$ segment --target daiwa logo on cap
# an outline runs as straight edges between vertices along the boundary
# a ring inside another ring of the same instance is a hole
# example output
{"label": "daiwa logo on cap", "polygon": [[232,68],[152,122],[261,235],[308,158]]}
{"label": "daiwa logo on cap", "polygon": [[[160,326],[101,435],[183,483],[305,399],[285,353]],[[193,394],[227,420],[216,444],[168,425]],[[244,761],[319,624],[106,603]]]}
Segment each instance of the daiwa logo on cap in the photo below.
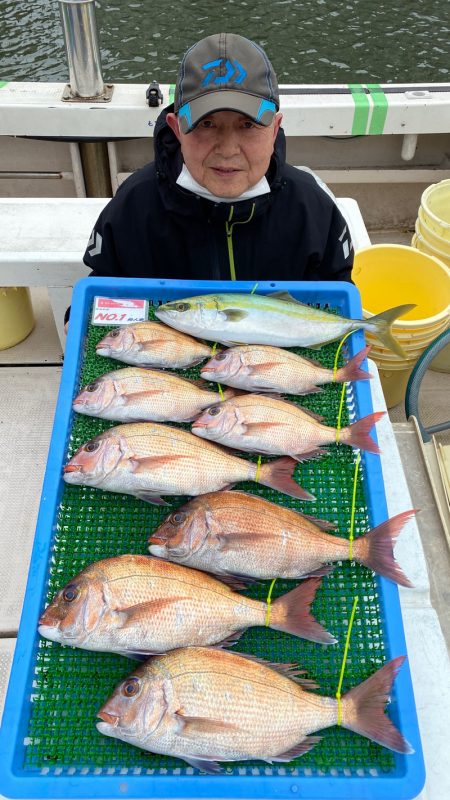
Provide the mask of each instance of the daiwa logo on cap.
{"label": "daiwa logo on cap", "polygon": [[[227,83],[240,85],[247,75],[247,73],[243,66],[236,60],[232,61],[228,59],[217,59],[202,65],[202,69],[208,72],[202,82],[201,86],[205,87],[209,85],[221,85]],[[226,71],[222,76],[220,73],[220,68],[223,63],[226,67]]]}
{"label": "daiwa logo on cap", "polygon": [[174,102],[174,110],[178,117],[181,133],[191,132],[202,118],[219,111],[233,111],[245,115],[259,124],[266,126],[270,125],[279,106],[279,97],[277,79],[270,61],[262,48],[255,43],[237,34],[220,33],[206,37],[189,49],[181,62],[177,80]]}

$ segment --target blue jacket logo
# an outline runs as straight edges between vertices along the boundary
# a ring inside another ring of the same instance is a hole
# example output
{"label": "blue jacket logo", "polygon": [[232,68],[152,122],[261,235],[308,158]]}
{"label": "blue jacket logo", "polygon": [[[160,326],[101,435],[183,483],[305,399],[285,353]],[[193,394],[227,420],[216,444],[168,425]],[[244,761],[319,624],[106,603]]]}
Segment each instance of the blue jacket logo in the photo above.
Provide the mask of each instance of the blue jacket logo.
{"label": "blue jacket logo", "polygon": [[[236,60],[232,61],[229,59],[218,59],[202,65],[202,69],[207,72],[201,86],[205,87],[211,84],[218,85],[229,83],[233,83],[236,85],[240,85],[247,75],[246,71],[240,63]],[[226,72],[222,75],[218,74],[218,69],[224,61]]]}

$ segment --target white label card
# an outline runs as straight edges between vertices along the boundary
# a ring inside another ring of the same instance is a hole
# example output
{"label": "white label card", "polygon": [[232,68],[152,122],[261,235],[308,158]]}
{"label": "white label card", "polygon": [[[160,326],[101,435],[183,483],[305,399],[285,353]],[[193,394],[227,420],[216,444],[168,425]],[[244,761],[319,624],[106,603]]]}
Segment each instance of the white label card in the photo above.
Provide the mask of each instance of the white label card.
{"label": "white label card", "polygon": [[98,326],[124,325],[137,322],[146,321],[148,316],[148,300],[142,299],[127,299],[102,297],[96,296],[94,302],[91,323]]}

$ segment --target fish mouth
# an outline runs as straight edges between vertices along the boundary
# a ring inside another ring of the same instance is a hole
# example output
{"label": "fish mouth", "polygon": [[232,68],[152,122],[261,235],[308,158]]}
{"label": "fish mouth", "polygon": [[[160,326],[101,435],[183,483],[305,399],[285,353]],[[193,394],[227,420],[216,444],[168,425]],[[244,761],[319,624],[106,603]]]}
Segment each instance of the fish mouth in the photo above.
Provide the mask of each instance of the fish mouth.
{"label": "fish mouth", "polygon": [[117,727],[119,723],[119,717],[101,709],[97,714],[100,719],[113,727]]}
{"label": "fish mouth", "polygon": [[157,536],[152,536],[148,539],[148,543],[152,545],[165,546],[167,541],[167,540],[161,537]]}
{"label": "fish mouth", "polygon": [[105,346],[100,345],[96,346],[96,353],[100,355],[107,356],[111,353],[110,348],[106,346]]}
{"label": "fish mouth", "polygon": [[69,464],[71,463],[64,465],[63,469],[63,473],[81,472],[83,469],[81,465],[75,464]]}
{"label": "fish mouth", "polygon": [[197,420],[192,426],[192,431],[194,431],[194,429],[205,429],[208,427],[208,423],[207,422],[203,422],[199,420]]}
{"label": "fish mouth", "polygon": [[44,612],[39,619],[38,624],[39,627],[42,627],[54,629],[58,629],[61,621],[57,618],[52,616],[46,612]]}

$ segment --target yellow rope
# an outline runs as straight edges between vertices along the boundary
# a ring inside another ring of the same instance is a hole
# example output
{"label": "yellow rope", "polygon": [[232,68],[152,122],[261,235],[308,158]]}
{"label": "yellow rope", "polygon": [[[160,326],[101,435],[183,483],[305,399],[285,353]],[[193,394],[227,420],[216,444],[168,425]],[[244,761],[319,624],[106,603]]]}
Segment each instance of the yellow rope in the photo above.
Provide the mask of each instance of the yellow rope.
{"label": "yellow rope", "polygon": [[253,294],[256,290],[259,284],[257,283],[256,283],[250,293],[251,294]]}
{"label": "yellow rope", "polygon": [[[341,424],[341,420],[346,387],[346,383],[343,383],[338,414],[337,424],[336,429],[336,443],[340,443]],[[337,349],[334,362],[333,373],[333,378],[332,382],[336,382],[336,378],[338,361],[340,352],[345,341],[354,331],[349,331],[343,338],[340,343]]]}
{"label": "yellow rope", "polygon": [[350,530],[349,547],[349,560],[353,560],[353,551],[354,529],[355,512],[356,500],[357,482],[358,470],[361,457],[360,451],[358,451],[355,464],[354,478],[353,483],[352,503],[351,512]]}
{"label": "yellow rope", "polygon": [[349,646],[350,636],[359,598],[357,595],[354,599],[352,611],[350,617],[347,633],[339,681],[336,697],[338,705],[338,714],[337,725],[341,725],[342,719],[341,691],[345,669]]}
{"label": "yellow rope", "polygon": [[346,384],[344,381],[342,388],[339,408],[338,413],[337,423],[336,430],[336,443],[339,444],[340,440],[341,427],[341,423],[342,413],[345,395],[346,388]]}
{"label": "yellow rope", "polygon": [[224,401],[224,394],[222,389],[221,384],[218,384],[218,391],[221,398],[221,401]]}
{"label": "yellow rope", "polygon": [[261,466],[261,456],[258,456],[257,466],[254,481],[257,483],[259,481]]}
{"label": "yellow rope", "polygon": [[216,341],[213,345],[211,353],[211,356],[215,356],[217,349],[218,344]]}
{"label": "yellow rope", "polygon": [[269,590],[266,602],[267,604],[267,608],[265,620],[265,626],[268,627],[270,626],[271,603],[271,597],[274,585],[275,585],[276,579],[276,578],[272,580]]}
{"label": "yellow rope", "polygon": [[336,380],[337,367],[339,355],[343,345],[346,340],[354,331],[349,331],[343,338],[340,343],[338,347],[336,352],[333,370],[333,382],[337,381]]}

